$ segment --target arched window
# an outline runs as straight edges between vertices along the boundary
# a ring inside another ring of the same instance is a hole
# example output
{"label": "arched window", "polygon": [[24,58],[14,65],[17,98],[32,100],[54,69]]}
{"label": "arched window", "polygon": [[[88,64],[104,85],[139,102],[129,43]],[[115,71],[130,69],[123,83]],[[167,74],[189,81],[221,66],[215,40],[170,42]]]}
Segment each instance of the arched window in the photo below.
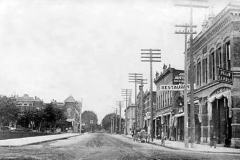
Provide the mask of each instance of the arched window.
{"label": "arched window", "polygon": [[230,41],[229,41],[225,43],[225,48],[226,62],[225,61],[226,65],[226,69],[230,70],[231,68],[231,47],[230,49],[231,45],[230,47]]}
{"label": "arched window", "polygon": [[222,68],[222,55],[221,46],[219,45],[217,46],[216,55],[216,64],[218,68]]}
{"label": "arched window", "polygon": [[197,80],[197,85],[200,86],[201,86],[201,60],[199,59],[197,63],[197,78],[196,76]]}
{"label": "arched window", "polygon": [[209,61],[209,78],[213,80],[215,80],[215,54],[214,49],[212,49],[210,50]]}

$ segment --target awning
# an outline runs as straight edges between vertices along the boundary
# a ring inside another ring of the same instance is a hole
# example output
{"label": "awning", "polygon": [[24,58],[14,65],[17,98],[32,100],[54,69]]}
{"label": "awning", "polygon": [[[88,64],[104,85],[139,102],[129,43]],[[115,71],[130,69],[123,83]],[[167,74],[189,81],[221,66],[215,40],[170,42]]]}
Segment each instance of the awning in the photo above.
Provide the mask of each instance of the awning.
{"label": "awning", "polygon": [[228,99],[228,103],[227,105],[229,108],[229,118],[233,117],[232,116],[232,102],[231,95],[231,91],[227,91],[220,93],[210,97],[209,99],[208,97],[208,109],[207,107],[208,111],[208,116],[210,121],[212,118],[212,102],[216,101],[214,100],[217,99],[221,99],[222,97],[226,97]]}
{"label": "awning", "polygon": [[174,115],[175,119],[176,118],[183,116],[184,116],[184,111],[183,113],[177,114]]}
{"label": "awning", "polygon": [[172,114],[171,113],[171,112],[167,112],[162,115],[165,116]]}

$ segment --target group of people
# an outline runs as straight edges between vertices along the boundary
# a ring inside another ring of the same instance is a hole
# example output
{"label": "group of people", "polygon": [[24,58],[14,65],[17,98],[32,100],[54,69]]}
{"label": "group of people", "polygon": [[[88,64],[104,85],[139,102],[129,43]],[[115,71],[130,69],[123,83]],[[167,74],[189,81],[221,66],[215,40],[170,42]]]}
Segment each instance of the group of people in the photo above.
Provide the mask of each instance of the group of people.
{"label": "group of people", "polygon": [[[166,136],[163,130],[161,132],[161,145],[164,146],[165,146],[165,141],[167,137]],[[134,130],[131,130],[132,137],[134,137],[138,134],[136,133],[135,135]]]}

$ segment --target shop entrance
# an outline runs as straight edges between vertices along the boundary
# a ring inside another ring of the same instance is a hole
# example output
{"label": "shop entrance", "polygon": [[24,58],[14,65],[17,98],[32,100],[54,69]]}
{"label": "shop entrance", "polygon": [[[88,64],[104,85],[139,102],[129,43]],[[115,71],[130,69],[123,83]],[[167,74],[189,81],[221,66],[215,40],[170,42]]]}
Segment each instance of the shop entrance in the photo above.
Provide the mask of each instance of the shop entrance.
{"label": "shop entrance", "polygon": [[216,100],[212,102],[212,111],[211,130],[211,134],[209,135],[215,135],[217,139],[217,143],[219,144],[223,144],[226,146],[230,146],[230,139],[232,138],[231,129],[231,118],[229,118],[229,107],[227,107],[227,98],[223,97],[220,99],[216,99]]}

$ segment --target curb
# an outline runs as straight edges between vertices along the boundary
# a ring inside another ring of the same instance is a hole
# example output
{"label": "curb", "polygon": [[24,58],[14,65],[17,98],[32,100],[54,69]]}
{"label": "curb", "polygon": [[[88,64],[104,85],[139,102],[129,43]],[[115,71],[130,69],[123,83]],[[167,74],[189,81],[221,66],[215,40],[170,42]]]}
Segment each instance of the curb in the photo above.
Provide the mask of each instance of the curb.
{"label": "curb", "polygon": [[[217,154],[215,153],[222,154],[235,154],[239,155],[240,154],[240,150],[239,149],[239,153],[233,152],[220,152],[208,151],[194,150],[187,149],[183,148],[174,147],[166,146],[167,145],[163,146],[154,142],[150,142],[147,144],[150,144],[163,147],[166,148],[172,149],[175,150],[182,150],[192,152],[199,152],[206,153],[210,153]],[[130,139],[134,139],[131,137],[127,137],[129,136],[121,135],[123,136]]]}
{"label": "curb", "polygon": [[36,142],[30,142],[26,144],[14,145],[0,145],[0,147],[19,147],[23,146],[32,145],[44,143],[58,140],[67,139],[72,137],[81,136],[79,135],[70,135],[72,136],[62,137],[52,139],[44,140]]}

